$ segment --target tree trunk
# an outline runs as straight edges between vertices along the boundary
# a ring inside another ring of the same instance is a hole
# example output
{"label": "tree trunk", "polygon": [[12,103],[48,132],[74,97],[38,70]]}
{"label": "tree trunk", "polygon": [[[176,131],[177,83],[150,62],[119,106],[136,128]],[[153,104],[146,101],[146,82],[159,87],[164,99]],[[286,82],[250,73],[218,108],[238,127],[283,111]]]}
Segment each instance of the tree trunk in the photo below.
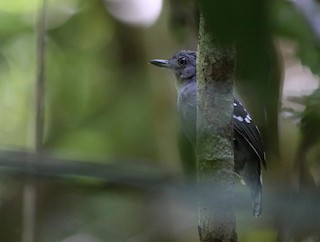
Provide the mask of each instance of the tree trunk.
{"label": "tree trunk", "polygon": [[197,120],[197,172],[198,184],[201,190],[199,197],[199,233],[201,242],[237,241],[235,217],[232,207],[233,195],[234,171],[233,136],[233,127],[232,123],[233,107],[233,79],[235,60],[235,52],[233,46],[229,45],[223,45],[218,39],[214,38],[207,32],[204,18],[201,16],[200,20],[197,62],[197,83],[198,87]]}

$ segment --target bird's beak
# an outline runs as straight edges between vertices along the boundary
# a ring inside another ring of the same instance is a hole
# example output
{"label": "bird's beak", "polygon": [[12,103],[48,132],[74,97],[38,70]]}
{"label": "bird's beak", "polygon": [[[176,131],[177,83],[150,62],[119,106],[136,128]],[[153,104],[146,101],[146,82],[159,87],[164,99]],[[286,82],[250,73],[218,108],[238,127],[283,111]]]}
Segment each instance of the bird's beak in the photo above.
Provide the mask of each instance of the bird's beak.
{"label": "bird's beak", "polygon": [[170,68],[170,65],[168,60],[154,59],[155,60],[151,60],[150,63],[157,66],[166,68]]}

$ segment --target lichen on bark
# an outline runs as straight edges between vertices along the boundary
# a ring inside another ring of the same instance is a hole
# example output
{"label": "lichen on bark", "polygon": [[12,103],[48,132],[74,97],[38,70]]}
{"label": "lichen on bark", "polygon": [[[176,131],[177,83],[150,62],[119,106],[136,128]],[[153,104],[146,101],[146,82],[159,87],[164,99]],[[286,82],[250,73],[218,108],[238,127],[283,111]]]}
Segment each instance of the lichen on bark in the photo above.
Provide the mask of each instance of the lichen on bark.
{"label": "lichen on bark", "polygon": [[224,241],[237,241],[235,217],[232,207],[233,195],[234,171],[233,136],[232,116],[233,112],[233,86],[235,55],[234,47],[231,45],[223,44],[208,31],[203,16],[200,19],[197,64],[197,170],[197,174],[198,184],[201,190],[199,197],[199,233],[201,242]]}

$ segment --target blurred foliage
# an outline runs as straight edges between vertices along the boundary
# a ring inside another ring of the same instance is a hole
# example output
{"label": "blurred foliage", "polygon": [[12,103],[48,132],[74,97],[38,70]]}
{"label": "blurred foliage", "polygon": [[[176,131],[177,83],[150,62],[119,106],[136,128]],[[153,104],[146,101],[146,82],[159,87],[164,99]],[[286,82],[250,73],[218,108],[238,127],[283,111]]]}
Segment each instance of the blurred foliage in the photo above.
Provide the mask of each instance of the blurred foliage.
{"label": "blurred foliage", "polygon": [[172,35],[178,40],[176,41],[182,42],[186,41],[195,42],[198,30],[199,15],[199,11],[196,4],[196,1],[190,0],[173,0],[169,2],[170,6],[170,16],[169,14],[170,20],[169,25]]}
{"label": "blurred foliage", "polygon": [[[308,23],[305,18],[293,4],[289,2],[285,1],[275,1],[273,11],[273,23],[274,31],[278,34],[282,36],[290,39],[296,42],[297,46],[296,54],[300,59],[302,63],[310,68],[312,72],[318,75],[320,74],[319,69],[320,59],[319,55],[320,51],[320,44],[319,39],[317,39],[314,31]],[[319,4],[315,2],[315,4]]]}
{"label": "blurred foliage", "polygon": [[320,137],[320,129],[318,125],[320,122],[320,89],[317,89],[307,98],[306,103],[306,107],[303,114],[302,113],[301,127],[301,131],[304,136],[302,139],[304,143],[305,142],[309,143],[309,145],[311,145],[318,141]]}
{"label": "blurred foliage", "polygon": [[[149,59],[170,57],[178,49],[196,49],[197,3],[190,1],[184,5],[178,0],[163,3],[163,11],[158,21],[152,27],[144,28],[122,23],[110,15],[108,6],[101,1],[71,0],[47,0],[46,22],[45,101],[45,119],[44,152],[67,159],[106,163],[116,162],[134,174],[133,165],[149,162],[180,178],[181,169],[179,161],[174,86],[170,75],[148,66]],[[319,40],[314,33],[313,28],[292,1],[216,1],[202,0],[204,12],[214,31],[225,41],[230,39],[237,42],[237,88],[263,132],[270,156],[278,159],[268,160],[268,170],[265,174],[265,206],[263,218],[258,221],[251,217],[250,199],[248,190],[237,184],[235,190],[238,233],[240,241],[303,241],[306,237],[319,242],[319,235],[317,231],[319,206],[316,202],[318,198],[319,170],[319,136],[318,132],[319,90],[306,99],[306,109],[301,113],[303,121],[298,135],[297,126],[278,116],[281,101],[283,64],[274,38],[285,38],[295,43],[296,56],[315,74],[319,75],[320,57]],[[37,185],[36,214],[36,239],[41,242],[154,241],[198,241],[195,189],[179,184],[149,185],[147,189],[126,187],[74,178],[75,182],[42,178],[34,181]],[[32,150],[34,141],[35,89],[37,62],[37,21],[42,1],[4,0],[0,5],[0,100],[1,114],[0,139],[1,149]],[[3,174],[0,185],[0,213],[3,219],[0,229],[0,241],[21,242],[23,187],[29,180]],[[308,171],[301,176],[311,176],[303,190],[300,183],[299,189],[289,180],[302,170]],[[186,148],[180,159],[189,159],[190,148]],[[278,150],[278,133],[285,144]],[[127,166],[120,159],[125,158],[132,166]],[[299,147],[304,142],[310,144],[308,150],[304,144]],[[291,161],[288,153],[296,155]],[[296,206],[302,209],[294,213]],[[276,153],[284,154],[281,159]]]}

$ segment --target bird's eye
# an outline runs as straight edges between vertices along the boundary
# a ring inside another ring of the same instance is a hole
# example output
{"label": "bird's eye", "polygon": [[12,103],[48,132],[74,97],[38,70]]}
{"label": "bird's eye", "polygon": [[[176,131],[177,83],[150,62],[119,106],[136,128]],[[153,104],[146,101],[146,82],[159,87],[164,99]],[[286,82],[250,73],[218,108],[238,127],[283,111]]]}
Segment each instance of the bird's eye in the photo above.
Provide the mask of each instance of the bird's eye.
{"label": "bird's eye", "polygon": [[185,57],[180,57],[177,61],[180,67],[181,66],[185,66],[187,63],[187,58]]}

